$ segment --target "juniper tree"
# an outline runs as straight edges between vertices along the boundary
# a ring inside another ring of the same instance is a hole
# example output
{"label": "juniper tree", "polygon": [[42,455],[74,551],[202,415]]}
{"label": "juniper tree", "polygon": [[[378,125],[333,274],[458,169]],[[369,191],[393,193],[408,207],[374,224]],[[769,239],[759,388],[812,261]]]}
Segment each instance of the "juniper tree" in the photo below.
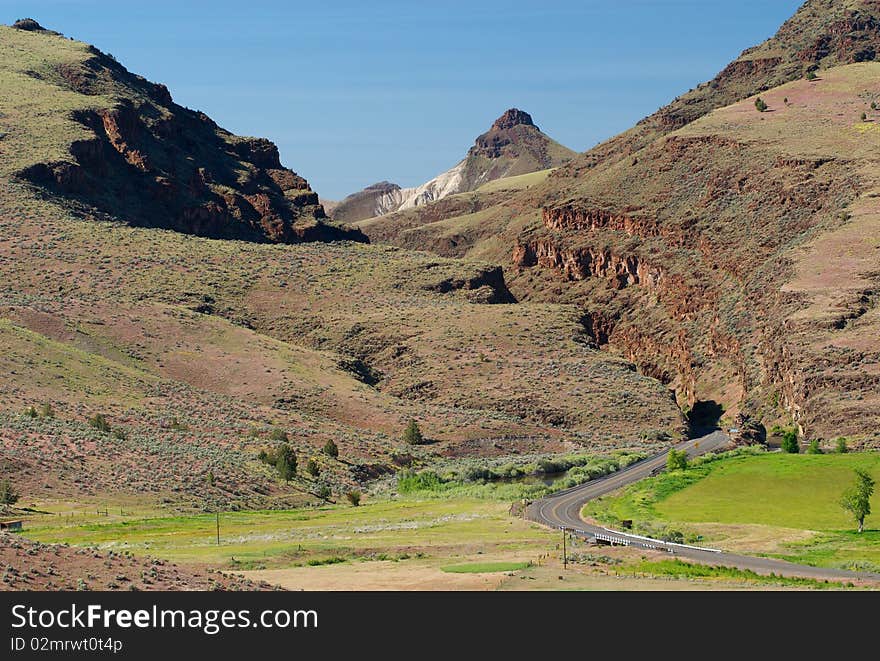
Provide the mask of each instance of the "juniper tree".
{"label": "juniper tree", "polygon": [[19,495],[15,490],[11,483],[8,479],[4,479],[0,484],[0,505],[7,507],[15,504],[19,499]]}
{"label": "juniper tree", "polygon": [[406,443],[412,445],[416,445],[424,443],[424,438],[420,429],[416,421],[413,418],[408,424],[403,433],[402,440]]}
{"label": "juniper tree", "polygon": [[799,453],[799,449],[798,436],[796,430],[789,430],[785,431],[781,445],[782,450],[788,453]]}
{"label": "juniper tree", "polygon": [[282,444],[275,454],[275,466],[281,478],[288,482],[296,475],[297,465],[297,458],[293,449],[288,444]]}

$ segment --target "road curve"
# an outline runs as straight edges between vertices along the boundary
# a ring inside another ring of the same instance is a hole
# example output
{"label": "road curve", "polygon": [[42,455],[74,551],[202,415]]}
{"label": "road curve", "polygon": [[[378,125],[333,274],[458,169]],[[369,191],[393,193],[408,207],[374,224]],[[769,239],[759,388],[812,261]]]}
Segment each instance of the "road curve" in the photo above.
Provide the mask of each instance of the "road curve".
{"label": "road curve", "polygon": [[[564,528],[573,534],[592,540],[602,539],[620,544],[666,551],[677,556],[708,564],[733,567],[753,571],[757,573],[831,580],[861,580],[880,581],[880,573],[858,572],[796,564],[774,559],[747,556],[649,539],[628,533],[604,528],[587,522],[579,515],[585,503],[664,470],[666,464],[667,450],[609,475],[557,493],[531,503],[526,510],[526,518],[557,529]],[[678,444],[675,448],[686,450],[691,457],[724,449],[730,441],[725,432],[717,431],[705,436]]]}

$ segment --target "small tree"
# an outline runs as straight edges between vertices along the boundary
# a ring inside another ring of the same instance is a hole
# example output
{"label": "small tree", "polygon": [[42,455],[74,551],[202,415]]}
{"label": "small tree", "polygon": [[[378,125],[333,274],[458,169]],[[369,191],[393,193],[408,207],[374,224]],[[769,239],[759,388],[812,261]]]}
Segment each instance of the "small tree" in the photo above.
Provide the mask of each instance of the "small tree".
{"label": "small tree", "polygon": [[332,458],[338,458],[339,454],[339,451],[337,446],[333,439],[329,439],[325,444],[323,448],[324,454]]}
{"label": "small tree", "polygon": [[424,443],[424,438],[420,429],[416,421],[412,418],[409,422],[402,435],[402,440],[406,443],[412,445],[418,445]]}
{"label": "small tree", "polygon": [[784,432],[781,447],[782,450],[788,453],[799,453],[800,448],[799,447],[797,431],[791,429]]}
{"label": "small tree", "polygon": [[688,466],[688,456],[686,450],[681,450],[671,449],[667,456],[667,461],[666,465],[668,470],[685,470]]}
{"label": "small tree", "polygon": [[8,479],[4,479],[0,484],[0,505],[4,505],[4,508],[15,504],[19,499],[19,495],[14,488]]}
{"label": "small tree", "polygon": [[858,532],[862,533],[864,529],[864,518],[871,513],[870,500],[874,493],[875,481],[867,472],[861,469],[855,469],[856,478],[855,483],[844,492],[840,502],[841,506],[847,511],[851,513],[858,525]]}
{"label": "small tree", "polygon": [[822,450],[818,440],[814,438],[810,443],[807,449],[807,454],[823,454],[823,450]]}
{"label": "small tree", "polygon": [[275,454],[275,466],[281,478],[288,482],[296,475],[297,465],[297,458],[293,449],[288,444],[282,444]]}
{"label": "small tree", "polygon": [[358,490],[354,490],[346,492],[346,497],[350,504],[355,507],[359,506],[361,498],[361,494]]}
{"label": "small tree", "polygon": [[212,470],[209,470],[207,474],[206,478],[208,485],[213,487],[215,484],[215,478],[214,474]]}
{"label": "small tree", "polygon": [[317,463],[314,458],[309,458],[306,467],[306,472],[313,477],[317,477],[320,473],[320,469]]}
{"label": "small tree", "polygon": [[806,77],[807,80],[811,81],[816,80],[817,76],[815,72],[811,70],[807,72]]}
{"label": "small tree", "polygon": [[40,409],[40,417],[45,418],[54,418],[54,411],[52,406],[48,403],[44,403]]}
{"label": "small tree", "polygon": [[755,102],[755,106],[758,111],[763,113],[768,109],[768,105],[763,100],[761,97],[758,97]]}
{"label": "small tree", "polygon": [[318,487],[317,494],[318,497],[324,500],[329,500],[332,494],[330,487],[326,485],[322,485]]}
{"label": "small tree", "polygon": [[862,112],[860,118],[862,122],[865,122],[867,119],[867,114],[864,112]]}
{"label": "small tree", "polygon": [[838,437],[836,444],[836,451],[841,454],[849,452],[848,451],[847,439],[844,437]]}

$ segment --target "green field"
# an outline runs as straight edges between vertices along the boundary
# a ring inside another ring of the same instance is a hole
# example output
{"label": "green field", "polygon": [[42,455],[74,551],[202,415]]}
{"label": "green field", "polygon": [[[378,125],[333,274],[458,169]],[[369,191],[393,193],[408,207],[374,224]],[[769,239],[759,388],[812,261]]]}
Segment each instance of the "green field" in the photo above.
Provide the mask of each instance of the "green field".
{"label": "green field", "polygon": [[880,453],[797,455],[777,453],[745,454],[696,464],[687,470],[664,474],[636,484],[620,493],[588,504],[585,514],[612,525],[629,518],[636,529],[653,534],[682,533],[686,540],[728,548],[732,550],[777,556],[796,561],[825,566],[876,568],[880,565],[880,494],[875,494],[872,504],[874,514],[866,518],[866,532],[855,533],[855,524],[838,502],[842,493],[852,481],[854,468],[866,469],[880,482]]}
{"label": "green field", "polygon": [[220,514],[220,545],[217,544],[215,514],[154,518],[139,516],[103,523],[96,517],[84,522],[80,519],[70,523],[63,517],[46,517],[28,522],[26,536],[40,541],[57,542],[151,555],[182,562],[237,569],[283,567],[334,564],[341,561],[431,559],[446,566],[453,559],[465,560],[474,555],[487,560],[509,560],[511,556],[526,559],[548,551],[556,541],[553,532],[509,515],[507,503],[464,498],[446,500],[395,499],[372,502],[358,507],[338,506],[272,511],[229,512]]}

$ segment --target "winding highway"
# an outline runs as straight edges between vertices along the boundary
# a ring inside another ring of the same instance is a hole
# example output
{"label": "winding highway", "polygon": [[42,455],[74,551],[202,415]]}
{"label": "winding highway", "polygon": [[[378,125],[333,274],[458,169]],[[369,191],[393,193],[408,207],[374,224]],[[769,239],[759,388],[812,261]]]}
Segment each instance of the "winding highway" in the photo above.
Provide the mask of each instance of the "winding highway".
{"label": "winding highway", "polygon": [[[557,529],[564,529],[570,533],[589,540],[663,551],[678,556],[706,564],[734,567],[759,573],[824,580],[861,580],[880,581],[880,573],[858,572],[796,564],[774,559],[740,555],[707,548],[672,543],[597,526],[586,521],[579,515],[585,503],[655,474],[665,469],[667,455],[664,451],[609,475],[554,494],[530,504],[526,511],[526,518]],[[687,451],[690,457],[724,449],[729,443],[729,437],[722,431],[716,431],[708,435],[681,443],[675,448]]]}

